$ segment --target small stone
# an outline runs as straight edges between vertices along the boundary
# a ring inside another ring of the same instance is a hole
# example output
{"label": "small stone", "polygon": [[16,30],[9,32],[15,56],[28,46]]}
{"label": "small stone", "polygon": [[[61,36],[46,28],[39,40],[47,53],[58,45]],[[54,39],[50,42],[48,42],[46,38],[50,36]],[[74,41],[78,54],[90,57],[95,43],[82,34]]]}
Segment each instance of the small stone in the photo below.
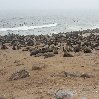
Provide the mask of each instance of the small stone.
{"label": "small stone", "polygon": [[29,72],[28,72],[25,70],[20,70],[20,71],[13,73],[9,79],[9,80],[13,81],[11,80],[17,80],[23,78],[25,78],[30,76]]}
{"label": "small stone", "polygon": [[64,72],[65,76],[68,77],[80,77],[80,73],[76,72]]}
{"label": "small stone", "polygon": [[80,77],[85,78],[90,78],[94,77],[94,75],[90,73],[82,73]]}
{"label": "small stone", "polygon": [[37,63],[39,64],[33,64],[32,69],[33,70],[42,70],[40,69],[44,68],[45,65],[41,63]]}
{"label": "small stone", "polygon": [[71,91],[60,90],[58,91],[57,91],[55,95],[56,99],[72,99],[74,95]]}

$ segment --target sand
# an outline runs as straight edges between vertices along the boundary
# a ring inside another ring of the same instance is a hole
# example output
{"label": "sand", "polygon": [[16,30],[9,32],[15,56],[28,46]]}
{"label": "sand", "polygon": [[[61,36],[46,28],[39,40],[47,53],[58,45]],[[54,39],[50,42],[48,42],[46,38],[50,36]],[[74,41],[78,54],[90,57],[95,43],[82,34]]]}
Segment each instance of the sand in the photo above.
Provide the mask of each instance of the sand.
{"label": "sand", "polygon": [[[77,53],[72,53],[76,56],[72,57],[67,57],[65,58],[61,55],[64,54],[60,52],[57,56],[56,54],[55,57],[52,57],[44,59],[44,57],[38,57],[30,56],[30,53],[28,52],[22,51],[22,49],[18,50],[15,50],[15,51],[10,48],[6,50],[0,50],[0,96],[2,96],[6,98],[7,99],[55,99],[55,92],[60,89],[69,90],[73,91],[77,97],[76,99],[99,99],[99,51],[94,51],[94,49],[92,53],[89,53],[85,54],[81,52]],[[30,75],[29,77],[17,80],[11,81],[9,81],[9,77],[15,72],[22,69],[27,69],[25,70],[29,71]],[[91,73],[95,75],[95,77],[89,78],[73,77],[65,77],[64,75],[64,71],[69,72],[70,72]],[[34,64],[42,64],[43,66],[41,70],[32,70],[33,63]],[[82,98],[82,97],[86,97],[87,98]]]}

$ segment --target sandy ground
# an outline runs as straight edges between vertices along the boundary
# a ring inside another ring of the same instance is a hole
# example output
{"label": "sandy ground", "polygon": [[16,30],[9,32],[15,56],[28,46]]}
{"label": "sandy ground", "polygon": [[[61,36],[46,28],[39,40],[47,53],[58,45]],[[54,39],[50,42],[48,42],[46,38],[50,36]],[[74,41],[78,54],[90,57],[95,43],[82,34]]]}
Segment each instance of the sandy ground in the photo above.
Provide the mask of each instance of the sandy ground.
{"label": "sandy ground", "polygon": [[[75,99],[99,99],[99,52],[97,51],[92,51],[94,52],[90,54],[78,53],[75,54],[75,57],[70,57],[66,58],[62,57],[62,53],[59,54],[54,57],[47,58],[45,59],[42,57],[38,57],[30,56],[30,53],[21,51],[22,50],[15,51],[11,49],[6,49],[8,50],[0,50],[0,96],[2,96],[6,98],[7,99],[55,99],[55,93],[56,91],[61,89],[73,91],[77,96],[78,98]],[[9,76],[10,78],[11,74],[18,70],[22,70],[20,69],[25,69],[30,72],[30,77],[29,77],[22,79],[13,81],[9,81]],[[91,78],[86,78],[86,79],[78,77],[65,77],[63,72],[65,71],[70,72],[92,73],[95,74],[95,77]],[[43,65],[43,68],[40,70],[32,70],[33,63],[34,64]],[[87,98],[80,98],[84,96]]]}

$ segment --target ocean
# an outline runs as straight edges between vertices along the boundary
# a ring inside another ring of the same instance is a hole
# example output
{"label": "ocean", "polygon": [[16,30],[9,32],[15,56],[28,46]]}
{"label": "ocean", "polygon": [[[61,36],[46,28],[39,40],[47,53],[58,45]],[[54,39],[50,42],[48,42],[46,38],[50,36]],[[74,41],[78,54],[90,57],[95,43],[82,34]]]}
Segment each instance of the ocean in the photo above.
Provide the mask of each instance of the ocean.
{"label": "ocean", "polygon": [[97,10],[37,10],[27,11],[23,10],[25,11],[1,11],[0,16],[0,35],[5,35],[11,33],[23,35],[31,35],[35,34],[36,35],[44,34],[60,33],[74,31],[84,30],[88,29],[92,29],[99,28],[99,11]]}

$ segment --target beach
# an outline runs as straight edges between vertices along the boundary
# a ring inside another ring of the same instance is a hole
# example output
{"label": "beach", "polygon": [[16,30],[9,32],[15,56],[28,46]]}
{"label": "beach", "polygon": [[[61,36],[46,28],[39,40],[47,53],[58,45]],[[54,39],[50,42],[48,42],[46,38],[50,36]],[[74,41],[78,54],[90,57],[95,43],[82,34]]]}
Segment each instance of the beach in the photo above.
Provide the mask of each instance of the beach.
{"label": "beach", "polygon": [[92,30],[88,29],[88,30],[69,32],[71,33],[63,33],[53,34],[52,36],[46,35],[40,35],[36,36],[32,35],[23,36],[19,35],[11,34],[3,36],[0,36],[1,47],[0,52],[0,95],[1,99],[59,99],[56,96],[57,91],[62,90],[69,91],[73,94],[74,98],[72,99],[98,99],[99,95],[99,52],[98,47],[99,43],[98,40],[99,34],[99,29],[94,29]]}

